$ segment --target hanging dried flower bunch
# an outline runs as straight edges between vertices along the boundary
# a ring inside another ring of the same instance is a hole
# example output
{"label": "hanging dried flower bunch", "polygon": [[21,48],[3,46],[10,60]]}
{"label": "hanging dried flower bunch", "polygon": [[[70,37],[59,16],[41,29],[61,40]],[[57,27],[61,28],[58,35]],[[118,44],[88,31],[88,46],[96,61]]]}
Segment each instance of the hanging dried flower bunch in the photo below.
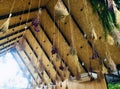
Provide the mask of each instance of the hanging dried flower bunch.
{"label": "hanging dried flower bunch", "polygon": [[8,30],[10,19],[12,15],[10,12],[8,19],[0,26],[0,32],[3,32],[4,33]]}
{"label": "hanging dried flower bunch", "polygon": [[42,73],[44,71],[43,60],[41,59],[39,59],[39,71]]}
{"label": "hanging dried flower bunch", "polygon": [[68,11],[67,10],[63,4],[64,3],[60,0],[58,0],[58,1],[55,7],[55,17],[57,20],[65,17],[69,15]]}
{"label": "hanging dried flower bunch", "polygon": [[32,24],[34,28],[35,31],[38,32],[39,32],[39,31],[38,27],[40,23],[39,18],[39,16],[35,17],[32,21]]}
{"label": "hanging dried flower bunch", "polygon": [[19,50],[22,51],[24,50],[26,46],[25,43],[25,38],[26,40],[25,34],[21,40],[19,40]]}
{"label": "hanging dried flower bunch", "polygon": [[56,53],[58,53],[57,50],[57,48],[53,45],[51,53],[52,53],[52,55]]}
{"label": "hanging dried flower bunch", "polygon": [[[120,28],[120,19],[119,21],[120,15],[120,10],[119,12],[120,8],[119,5],[120,7],[120,0],[90,0],[91,3],[93,7],[93,10],[97,12],[100,18],[100,19],[102,22],[104,30],[104,34],[106,38],[108,33],[109,34],[114,38],[114,41],[120,45],[120,30],[119,32]],[[112,42],[111,44],[113,44]]]}

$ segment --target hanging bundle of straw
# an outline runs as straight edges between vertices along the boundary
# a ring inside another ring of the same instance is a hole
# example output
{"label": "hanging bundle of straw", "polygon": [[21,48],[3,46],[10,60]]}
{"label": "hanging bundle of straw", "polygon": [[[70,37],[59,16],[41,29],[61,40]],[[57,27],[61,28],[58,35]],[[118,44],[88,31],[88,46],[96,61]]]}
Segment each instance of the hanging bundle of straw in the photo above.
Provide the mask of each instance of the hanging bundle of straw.
{"label": "hanging bundle of straw", "polygon": [[4,33],[8,30],[9,26],[10,19],[12,15],[10,12],[8,19],[0,26],[0,32],[3,32]]}
{"label": "hanging bundle of straw", "polygon": [[115,26],[114,29],[112,33],[112,35],[114,39],[115,42],[119,45],[120,45],[120,32]]}
{"label": "hanging bundle of straw", "polygon": [[108,68],[109,71],[112,72],[116,72],[117,70],[116,65],[112,59],[110,55],[111,54],[106,52],[106,62],[105,63]]}
{"label": "hanging bundle of straw", "polygon": [[60,19],[65,17],[69,15],[69,14],[65,7],[61,1],[62,0],[58,0],[58,1],[55,7],[55,17],[56,19]]}

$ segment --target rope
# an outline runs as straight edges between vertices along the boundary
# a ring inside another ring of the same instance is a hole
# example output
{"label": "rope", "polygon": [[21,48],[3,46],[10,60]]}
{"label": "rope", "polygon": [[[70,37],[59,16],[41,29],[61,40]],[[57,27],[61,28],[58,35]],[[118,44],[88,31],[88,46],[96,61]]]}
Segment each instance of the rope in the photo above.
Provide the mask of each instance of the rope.
{"label": "rope", "polygon": [[12,6],[10,10],[10,15],[12,12],[15,4],[15,0],[14,0],[12,4]]}
{"label": "rope", "polygon": [[[71,20],[72,20],[70,16],[70,27],[71,39],[71,45],[76,51],[76,48],[74,44],[74,40],[73,31],[73,26]],[[68,8],[69,12],[70,13],[71,13],[70,4],[69,0],[68,1],[68,6],[69,10]]]}
{"label": "rope", "polygon": [[[53,30],[54,28],[53,40],[53,46],[55,46],[55,36],[56,32],[55,27],[55,10],[54,13],[54,26]],[[55,2],[55,1],[54,0],[54,2]]]}
{"label": "rope", "polygon": [[23,34],[23,38],[25,34],[28,27],[27,28],[27,23],[29,18],[30,12],[32,1],[32,0],[30,2],[30,4],[27,17],[26,24],[24,28],[25,28],[25,30]]}

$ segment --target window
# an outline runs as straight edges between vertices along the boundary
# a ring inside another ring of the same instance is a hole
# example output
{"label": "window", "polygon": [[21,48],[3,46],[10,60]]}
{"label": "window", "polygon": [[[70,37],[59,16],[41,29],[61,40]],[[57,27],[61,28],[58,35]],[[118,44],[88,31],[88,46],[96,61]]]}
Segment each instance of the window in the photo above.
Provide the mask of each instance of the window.
{"label": "window", "polygon": [[24,73],[20,68],[18,64],[11,53],[9,52],[1,56],[0,57],[0,89],[28,89],[29,83],[29,79],[28,81],[27,77],[24,76]]}

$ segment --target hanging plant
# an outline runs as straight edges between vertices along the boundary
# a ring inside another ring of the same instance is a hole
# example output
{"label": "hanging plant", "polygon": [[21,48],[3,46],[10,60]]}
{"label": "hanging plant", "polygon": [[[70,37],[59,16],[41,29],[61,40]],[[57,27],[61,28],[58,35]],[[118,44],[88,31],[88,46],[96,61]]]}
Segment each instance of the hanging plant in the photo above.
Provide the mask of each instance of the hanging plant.
{"label": "hanging plant", "polygon": [[113,37],[116,43],[117,42],[120,46],[120,31],[119,33],[120,25],[120,20],[118,19],[120,16],[120,10],[119,12],[120,8],[119,5],[120,7],[120,0],[90,0],[92,7],[93,5],[93,10],[97,12],[99,16],[102,23],[104,30],[103,28],[105,37],[106,39],[107,35],[107,34],[111,34]]}
{"label": "hanging plant", "polygon": [[40,23],[39,18],[39,16],[35,17],[32,21],[32,24],[34,28],[35,31],[38,32],[39,32],[39,31],[38,27]]}
{"label": "hanging plant", "polygon": [[26,40],[25,34],[21,40],[19,40],[19,50],[22,51],[24,50],[26,46],[25,43],[25,38]]}

